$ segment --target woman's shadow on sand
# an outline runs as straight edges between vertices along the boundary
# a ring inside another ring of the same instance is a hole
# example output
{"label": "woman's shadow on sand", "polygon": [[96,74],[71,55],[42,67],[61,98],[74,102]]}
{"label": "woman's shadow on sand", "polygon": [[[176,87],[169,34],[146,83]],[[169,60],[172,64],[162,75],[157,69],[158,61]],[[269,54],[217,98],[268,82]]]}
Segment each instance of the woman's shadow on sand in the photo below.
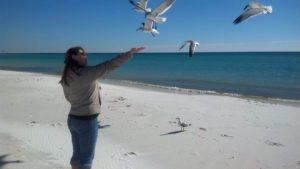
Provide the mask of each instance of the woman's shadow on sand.
{"label": "woman's shadow on sand", "polygon": [[7,161],[4,159],[10,155],[8,154],[4,154],[6,155],[1,155],[0,158],[0,169],[3,169],[5,165],[13,163],[22,163],[22,161],[20,160]]}

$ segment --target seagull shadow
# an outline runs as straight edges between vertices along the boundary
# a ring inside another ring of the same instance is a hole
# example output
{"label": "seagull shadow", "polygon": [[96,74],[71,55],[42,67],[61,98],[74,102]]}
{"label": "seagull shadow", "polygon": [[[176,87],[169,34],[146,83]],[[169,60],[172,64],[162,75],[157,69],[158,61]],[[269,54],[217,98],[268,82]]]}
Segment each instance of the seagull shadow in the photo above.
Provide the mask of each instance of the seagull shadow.
{"label": "seagull shadow", "polygon": [[163,134],[159,135],[161,136],[169,135],[178,134],[184,132],[184,130],[179,130],[177,131],[170,132]]}
{"label": "seagull shadow", "polygon": [[22,161],[21,160],[7,161],[6,162],[5,158],[10,155],[8,154],[4,154],[6,155],[1,155],[0,158],[0,169],[4,169],[4,166],[8,164],[15,163],[22,163]]}

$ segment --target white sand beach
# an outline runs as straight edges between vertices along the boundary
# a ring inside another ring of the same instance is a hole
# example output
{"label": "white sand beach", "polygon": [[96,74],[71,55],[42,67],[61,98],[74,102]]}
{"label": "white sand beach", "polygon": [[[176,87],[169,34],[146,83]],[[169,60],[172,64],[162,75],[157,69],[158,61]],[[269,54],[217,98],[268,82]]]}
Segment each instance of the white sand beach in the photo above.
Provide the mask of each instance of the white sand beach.
{"label": "white sand beach", "polygon": [[[100,79],[102,103],[102,113],[99,117],[101,127],[94,162],[93,169],[295,169],[300,168],[300,101],[293,102],[273,100],[206,94],[191,95],[152,90],[148,89],[103,83]],[[0,169],[65,169],[70,168],[69,161],[72,152],[70,134],[66,124],[70,104],[64,98],[61,86],[58,84],[59,76],[11,71],[0,71]],[[177,116],[192,126],[186,127],[186,131],[181,132],[176,120]]]}

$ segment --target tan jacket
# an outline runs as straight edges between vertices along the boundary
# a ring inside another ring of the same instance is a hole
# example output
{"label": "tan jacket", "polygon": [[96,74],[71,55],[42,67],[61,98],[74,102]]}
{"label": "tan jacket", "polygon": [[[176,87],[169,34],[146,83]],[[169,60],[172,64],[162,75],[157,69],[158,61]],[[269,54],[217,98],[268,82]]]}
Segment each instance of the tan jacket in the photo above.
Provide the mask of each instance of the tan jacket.
{"label": "tan jacket", "polygon": [[101,100],[99,90],[99,86],[97,80],[99,78],[105,74],[119,67],[124,63],[132,57],[131,52],[126,52],[128,53],[121,54],[114,58],[108,61],[102,63],[95,66],[87,66],[83,68],[79,71],[80,75],[75,74],[72,70],[68,70],[67,77],[68,82],[70,86],[66,86],[63,82],[62,85],[63,89],[66,100],[71,104],[71,106],[69,114],[80,116],[87,116],[100,113]]}

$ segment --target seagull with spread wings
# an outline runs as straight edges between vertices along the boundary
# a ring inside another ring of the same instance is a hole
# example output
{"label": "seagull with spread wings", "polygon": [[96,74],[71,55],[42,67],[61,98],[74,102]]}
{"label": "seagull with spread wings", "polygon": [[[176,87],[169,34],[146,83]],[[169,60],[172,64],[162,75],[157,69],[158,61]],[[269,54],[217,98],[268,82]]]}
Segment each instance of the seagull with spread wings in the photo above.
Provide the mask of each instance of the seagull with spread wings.
{"label": "seagull with spread wings", "polygon": [[157,29],[156,24],[154,21],[147,19],[145,23],[142,23],[143,26],[137,29],[137,31],[147,32],[152,34],[152,35],[154,38],[156,34],[160,34],[159,33]]}
{"label": "seagull with spread wings", "polygon": [[246,5],[244,9],[244,13],[239,16],[239,17],[235,19],[233,23],[236,24],[238,24],[249,18],[250,18],[263,14],[271,14],[273,10],[272,7],[273,6],[266,6],[262,4],[255,2],[250,2],[250,3]]}
{"label": "seagull with spread wings", "polygon": [[154,36],[159,33],[157,29],[156,23],[162,23],[166,22],[167,19],[165,17],[161,17],[165,12],[169,10],[176,0],[164,0],[164,2],[159,5],[156,9],[152,11],[151,8],[147,8],[148,0],[141,0],[138,2],[132,1],[134,0],[129,0],[129,1],[133,6],[134,4],[134,8],[136,11],[145,13],[146,20],[145,23],[141,23],[144,25],[136,30],[144,32],[149,32]]}
{"label": "seagull with spread wings", "polygon": [[165,17],[161,17],[161,15],[162,15],[171,8],[173,4],[174,4],[176,0],[164,0],[164,2],[159,5],[156,9],[150,12],[146,13],[146,18],[158,23],[162,23],[166,22],[167,18]]}
{"label": "seagull with spread wings", "polygon": [[195,41],[191,40],[187,41],[185,41],[185,43],[181,46],[179,50],[183,49],[185,46],[189,44],[189,56],[192,57],[194,53],[197,46],[199,46],[199,43]]}
{"label": "seagull with spread wings", "polygon": [[129,1],[134,7],[133,9],[138,12],[145,13],[151,12],[151,8],[147,8],[148,0],[141,0],[138,2],[132,1],[134,0],[129,0]]}

